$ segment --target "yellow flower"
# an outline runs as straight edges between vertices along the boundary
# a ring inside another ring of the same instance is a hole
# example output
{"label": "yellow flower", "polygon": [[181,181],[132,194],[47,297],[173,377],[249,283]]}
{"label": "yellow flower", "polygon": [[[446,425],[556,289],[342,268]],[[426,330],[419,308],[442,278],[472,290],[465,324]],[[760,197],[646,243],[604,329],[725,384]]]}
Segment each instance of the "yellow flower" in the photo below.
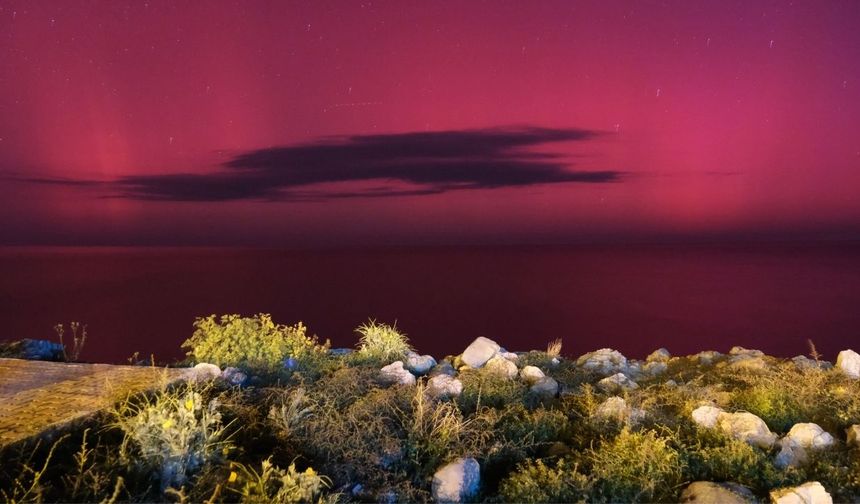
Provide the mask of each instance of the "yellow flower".
{"label": "yellow flower", "polygon": [[192,411],[194,406],[194,403],[192,399],[191,398],[187,398],[185,402],[185,406],[187,410]]}
{"label": "yellow flower", "polygon": [[308,467],[305,472],[306,475],[310,476],[314,476],[316,473],[312,467]]}
{"label": "yellow flower", "polygon": [[173,424],[173,420],[171,419],[167,419],[162,425],[163,428],[166,429],[170,428]]}
{"label": "yellow flower", "polygon": [[228,482],[232,483],[236,481],[238,477],[238,475],[235,471],[231,471],[228,480]]}

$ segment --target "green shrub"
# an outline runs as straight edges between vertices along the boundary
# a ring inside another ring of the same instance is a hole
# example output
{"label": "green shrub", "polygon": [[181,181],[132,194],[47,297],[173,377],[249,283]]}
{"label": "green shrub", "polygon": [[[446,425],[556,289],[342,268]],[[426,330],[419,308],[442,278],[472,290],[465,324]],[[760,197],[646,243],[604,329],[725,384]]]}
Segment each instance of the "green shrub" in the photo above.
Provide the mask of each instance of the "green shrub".
{"label": "green shrub", "polygon": [[268,314],[260,314],[253,317],[243,317],[235,315],[222,315],[219,319],[214,315],[203,318],[197,318],[194,323],[195,331],[190,339],[183,343],[181,347],[189,349],[187,355],[194,360],[201,362],[209,362],[222,366],[233,366],[260,373],[276,373],[283,370],[287,359],[292,358],[287,368],[306,369],[314,371],[327,356],[328,344],[320,345],[316,337],[307,336],[305,326],[300,322],[293,326],[276,325]]}
{"label": "green shrub", "polygon": [[293,462],[285,471],[272,463],[270,459],[265,459],[261,465],[261,473],[251,467],[238,463],[231,463],[231,470],[226,487],[233,492],[239,495],[242,503],[276,503],[283,504],[325,502],[322,494],[324,490],[330,486],[330,480],[324,476],[319,475],[310,467],[300,473]]}
{"label": "green shrub", "polygon": [[761,495],[765,495],[772,489],[790,483],[786,478],[786,473],[776,468],[767,453],[742,441],[733,439],[713,431],[701,431],[696,444],[686,449],[684,453],[685,464],[690,480],[715,481],[731,481],[746,486]]}
{"label": "green shrub", "polygon": [[164,389],[153,396],[135,400],[130,398],[119,404],[114,411],[116,427],[120,428],[125,435],[124,450],[130,440],[138,452],[133,459],[142,461],[147,467],[158,471],[162,492],[169,487],[181,487],[189,476],[209,461],[219,459],[231,446],[226,431],[227,426],[222,423],[217,401],[206,401],[201,393],[194,389],[191,383],[176,389]]}
{"label": "green shrub", "polygon": [[738,390],[734,395],[731,404],[732,409],[748,411],[760,417],[773,430],[784,434],[796,423],[804,421],[803,413],[800,406],[789,390],[778,382],[768,381]]}
{"label": "green shrub", "polygon": [[591,475],[595,485],[594,499],[612,502],[650,502],[668,500],[677,501],[676,488],[682,478],[681,459],[677,450],[670,446],[666,439],[659,436],[653,431],[633,432],[625,428],[617,437],[600,445],[598,449],[590,451]]}
{"label": "green shrub", "polygon": [[589,481],[587,477],[579,472],[576,465],[571,466],[563,458],[551,467],[545,465],[542,460],[527,461],[522,464],[511,474],[502,481],[499,488],[499,494],[505,502],[539,503],[544,502],[564,502],[568,503],[584,501],[588,497]]}
{"label": "green shrub", "polygon": [[355,329],[360,336],[359,347],[357,354],[359,359],[376,363],[389,363],[393,361],[404,359],[407,353],[414,350],[409,344],[406,335],[397,331],[396,327],[371,320]]}

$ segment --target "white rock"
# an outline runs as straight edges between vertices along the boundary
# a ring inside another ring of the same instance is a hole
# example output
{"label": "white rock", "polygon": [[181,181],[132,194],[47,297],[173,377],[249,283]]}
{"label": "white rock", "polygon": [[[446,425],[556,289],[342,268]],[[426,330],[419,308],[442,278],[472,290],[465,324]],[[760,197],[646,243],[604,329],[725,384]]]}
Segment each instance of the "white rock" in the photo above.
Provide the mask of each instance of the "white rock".
{"label": "white rock", "polygon": [[786,488],[771,491],[770,496],[773,504],[833,504],[832,497],[818,481],[815,482],[809,482],[796,487]]}
{"label": "white rock", "polygon": [[480,464],[473,458],[460,458],[442,467],[434,474],[432,482],[432,497],[435,502],[446,503],[458,503],[468,500],[477,495],[480,484]]}
{"label": "white rock", "polygon": [[840,369],[848,376],[854,379],[860,379],[860,355],[851,349],[841,351],[838,355],[836,363],[836,367]]}
{"label": "white rock", "polygon": [[221,370],[217,365],[209,363],[199,363],[186,371],[186,380],[197,382],[215,379],[221,375]]}
{"label": "white rock", "polygon": [[415,376],[406,369],[402,361],[395,361],[395,362],[380,369],[380,381],[388,385],[398,384],[403,385],[415,385],[416,381]]}
{"label": "white rock", "polygon": [[596,351],[585,354],[577,359],[576,364],[587,370],[597,372],[604,375],[608,375],[620,372],[626,372],[628,367],[626,357],[619,352],[608,348],[604,348]]}
{"label": "white rock", "polygon": [[723,356],[720,352],[711,350],[709,351],[703,351],[696,354],[692,356],[693,359],[704,365],[710,365],[714,363],[718,359]]}
{"label": "white rock", "polygon": [[483,336],[475,339],[466,349],[461,356],[461,360],[467,365],[473,368],[480,368],[488,361],[499,352],[501,347],[495,342]]}
{"label": "white rock", "polygon": [[430,355],[420,355],[414,352],[409,352],[407,355],[405,366],[409,371],[418,376],[425,375],[437,364],[435,359]]}
{"label": "white rock", "polygon": [[723,412],[721,408],[710,405],[703,405],[692,411],[692,420],[698,425],[705,428],[716,428],[719,417]]}
{"label": "white rock", "polygon": [[755,349],[749,349],[739,346],[733,346],[729,353],[731,355],[748,355],[758,357],[764,356],[764,353],[762,351]]}
{"label": "white rock", "polygon": [[698,481],[692,483],[682,491],[680,501],[684,503],[711,504],[743,504],[755,502],[755,496],[749,489],[740,485],[733,483],[719,483],[703,481]]}
{"label": "white rock", "polygon": [[626,390],[638,389],[638,384],[622,373],[617,373],[613,375],[603,379],[597,382],[597,387],[602,390],[608,393],[615,393]]}
{"label": "white rock", "polygon": [[561,360],[557,357],[553,357],[550,362],[552,366],[558,366],[561,362]]}
{"label": "white rock", "polygon": [[656,350],[650,354],[646,358],[646,362],[667,362],[671,357],[671,353],[665,348],[661,348]]}
{"label": "white rock", "polygon": [[[740,354],[731,355],[727,362],[728,368],[753,372],[759,372],[767,369],[768,365],[763,356],[752,353],[738,353]],[[758,352],[757,350],[749,352]]]}
{"label": "white rock", "polygon": [[833,445],[835,441],[832,435],[823,430],[820,426],[814,423],[798,423],[793,426],[784,438],[789,440],[794,443],[805,448],[820,449],[829,447]]}
{"label": "white rock", "polygon": [[604,402],[599,405],[596,410],[594,416],[599,419],[614,420],[618,422],[628,422],[634,424],[642,420],[645,416],[644,410],[637,408],[633,408],[627,404],[623,398],[615,396],[607,398]]}
{"label": "white rock", "polygon": [[846,429],[847,444],[850,446],[860,447],[860,425],[852,425]]}
{"label": "white rock", "polygon": [[543,377],[530,387],[531,392],[543,398],[550,398],[554,397],[558,394],[559,386],[557,381],[550,377]]}
{"label": "white rock", "polygon": [[500,352],[499,356],[500,355],[504,358],[510,361],[515,363],[518,362],[519,356],[518,354],[511,352]]}
{"label": "white rock", "polygon": [[652,361],[645,364],[644,371],[647,375],[655,376],[664,373],[668,368],[667,363],[662,361]]}
{"label": "white rock", "polygon": [[541,369],[535,366],[525,366],[520,372],[520,376],[525,382],[529,384],[533,384],[544,377],[545,375]]}
{"label": "white rock", "polygon": [[487,372],[502,378],[509,379],[515,378],[518,374],[518,368],[514,363],[500,355],[496,355],[483,365]]}
{"label": "white rock", "polygon": [[790,467],[798,467],[806,462],[808,459],[807,453],[805,448],[792,442],[789,440],[780,440],[778,443],[780,450],[775,457],[775,464],[778,468],[783,469]]}
{"label": "white rock", "polygon": [[453,398],[458,396],[462,393],[463,385],[460,380],[446,374],[439,374],[429,379],[427,388],[427,392],[434,398],[439,399]]}
{"label": "white rock", "polygon": [[776,441],[777,435],[771,432],[764,421],[754,414],[747,412],[737,412],[733,413],[721,413],[718,418],[717,425],[721,430],[735,439],[743,441],[751,445],[766,449],[771,448]]}

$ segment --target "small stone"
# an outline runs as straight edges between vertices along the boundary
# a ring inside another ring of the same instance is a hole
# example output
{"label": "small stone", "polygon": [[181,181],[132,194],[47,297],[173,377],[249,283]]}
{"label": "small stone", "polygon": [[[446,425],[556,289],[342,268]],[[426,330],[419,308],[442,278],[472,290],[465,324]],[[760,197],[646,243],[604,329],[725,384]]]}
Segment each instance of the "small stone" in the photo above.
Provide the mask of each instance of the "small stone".
{"label": "small stone", "polygon": [[836,367],[840,369],[846,375],[854,379],[860,379],[860,355],[851,349],[841,351],[838,355],[836,363]]}
{"label": "small stone", "polygon": [[662,361],[652,361],[645,364],[644,371],[647,375],[655,376],[664,373],[668,368],[667,363]]}
{"label": "small stone", "polygon": [[450,376],[456,376],[457,372],[453,365],[448,361],[442,361],[435,366],[430,372],[430,376],[433,377],[442,374]]}
{"label": "small stone", "polygon": [[684,503],[711,504],[743,504],[755,502],[755,497],[751,490],[738,484],[729,482],[721,483],[702,481],[697,481],[686,487],[681,494],[680,501]]}
{"label": "small stone", "polygon": [[485,366],[484,366],[487,372],[506,379],[512,379],[516,377],[518,373],[518,368],[514,363],[505,358],[500,355],[496,355],[486,362]]}
{"label": "small stone", "polygon": [[773,504],[833,504],[832,497],[819,482],[815,481],[795,487],[785,488],[771,491],[770,496]]}
{"label": "small stone", "polygon": [[587,370],[597,372],[604,375],[608,375],[620,372],[627,372],[628,365],[626,357],[619,352],[608,348],[604,348],[596,351],[585,354],[577,359],[576,364]]}
{"label": "small stone", "polygon": [[[738,353],[729,357],[727,366],[732,369],[741,370],[752,372],[760,372],[767,369],[768,365],[763,356],[752,353]],[[749,352],[760,352],[758,350]]]}
{"label": "small stone", "polygon": [[518,363],[519,355],[515,353],[511,352],[500,352],[499,356],[500,355],[504,358],[514,363]]}
{"label": "small stone", "polygon": [[692,411],[692,420],[698,425],[705,428],[716,428],[720,414],[724,411],[718,407],[710,405],[703,405]]}
{"label": "small stone", "polygon": [[531,385],[542,379],[545,375],[541,369],[535,366],[525,366],[520,372],[520,377],[527,383]]}
{"label": "small stone", "polygon": [[558,393],[559,389],[559,385],[557,381],[550,377],[543,377],[530,387],[531,392],[543,398],[554,398]]}
{"label": "small stone", "polygon": [[483,336],[475,339],[466,349],[461,356],[463,363],[473,368],[479,368],[483,366],[494,356],[498,353],[501,347],[495,342]]}
{"label": "small stone", "polygon": [[722,357],[721,353],[717,351],[710,350],[700,352],[690,357],[703,365],[711,365],[717,360]]}
{"label": "small stone", "polygon": [[407,354],[405,366],[409,371],[416,375],[420,376],[426,374],[437,364],[435,359],[430,355],[420,355],[414,352],[410,352]]}
{"label": "small stone", "polygon": [[650,354],[646,357],[646,362],[667,362],[671,358],[671,354],[666,348],[661,348],[656,350]]}
{"label": "small stone", "polygon": [[428,379],[427,391],[434,399],[447,399],[457,397],[462,393],[463,385],[460,380],[445,374],[439,374]]}
{"label": "small stone", "polygon": [[595,412],[594,417],[605,420],[614,420],[620,423],[628,423],[635,424],[642,420],[645,416],[645,410],[630,407],[623,398],[615,396],[608,398],[598,406]]}
{"label": "small stone", "polygon": [[380,369],[380,373],[379,377],[382,384],[391,385],[397,384],[402,385],[415,385],[416,381],[415,376],[406,369],[402,361],[395,361],[395,362]]}
{"label": "small stone", "polygon": [[480,466],[476,459],[470,458],[460,458],[444,466],[436,471],[432,480],[432,497],[435,502],[446,503],[459,503],[469,500],[477,495],[480,484]]}
{"label": "small stone", "polygon": [[198,382],[210,380],[218,378],[221,374],[221,370],[217,365],[209,363],[199,363],[188,370],[186,374],[186,379],[194,382]]}
{"label": "small stone", "polygon": [[735,439],[743,441],[751,445],[766,449],[770,449],[776,441],[777,436],[771,432],[764,421],[754,414],[747,412],[737,412],[733,413],[721,413],[718,418],[717,425],[721,430]]}
{"label": "small stone", "polygon": [[603,391],[609,393],[616,393],[627,390],[633,390],[638,388],[638,384],[622,373],[618,373],[603,379],[597,382],[597,387]]}
{"label": "small stone", "polygon": [[821,360],[817,361],[803,355],[799,355],[792,358],[791,360],[799,370],[816,369],[831,369],[833,366],[833,364],[827,361]]}
{"label": "small stone", "polygon": [[847,443],[849,446],[860,447],[860,425],[855,424],[851,426],[846,429]]}
{"label": "small stone", "polygon": [[832,446],[835,442],[833,436],[825,431],[818,425],[814,423],[799,423],[794,425],[786,435],[784,439],[787,439],[796,444],[805,448],[821,449]]}
{"label": "small stone", "polygon": [[247,374],[242,371],[238,368],[234,367],[228,367],[223,370],[220,377],[225,381],[231,385],[241,387],[247,382],[248,378]]}
{"label": "small stone", "polygon": [[762,351],[754,349],[747,349],[743,347],[739,346],[735,346],[730,350],[729,354],[733,356],[738,355],[743,355],[755,357],[762,357],[765,355]]}

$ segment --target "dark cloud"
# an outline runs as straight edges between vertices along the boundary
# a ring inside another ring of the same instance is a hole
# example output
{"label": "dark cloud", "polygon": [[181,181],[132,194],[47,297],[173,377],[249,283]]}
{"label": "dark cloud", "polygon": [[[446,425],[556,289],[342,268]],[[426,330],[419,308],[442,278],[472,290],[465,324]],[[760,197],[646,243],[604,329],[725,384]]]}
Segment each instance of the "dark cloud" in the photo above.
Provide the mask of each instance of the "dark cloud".
{"label": "dark cloud", "polygon": [[[149,200],[190,201],[270,200],[277,201],[316,200],[361,197],[384,197],[437,194],[455,190],[486,189],[572,182],[603,183],[617,181],[621,174],[617,171],[574,171],[560,154],[534,151],[530,149],[549,143],[591,140],[601,133],[587,130],[520,127],[474,130],[350,136],[321,139],[314,143],[255,150],[237,155],[215,172],[204,174],[174,174],[125,176],[110,184],[120,197]],[[317,184],[350,182],[374,185],[369,189],[319,189]],[[63,184],[61,179],[29,179],[33,182]],[[69,180],[69,184],[86,185],[90,182]]]}

